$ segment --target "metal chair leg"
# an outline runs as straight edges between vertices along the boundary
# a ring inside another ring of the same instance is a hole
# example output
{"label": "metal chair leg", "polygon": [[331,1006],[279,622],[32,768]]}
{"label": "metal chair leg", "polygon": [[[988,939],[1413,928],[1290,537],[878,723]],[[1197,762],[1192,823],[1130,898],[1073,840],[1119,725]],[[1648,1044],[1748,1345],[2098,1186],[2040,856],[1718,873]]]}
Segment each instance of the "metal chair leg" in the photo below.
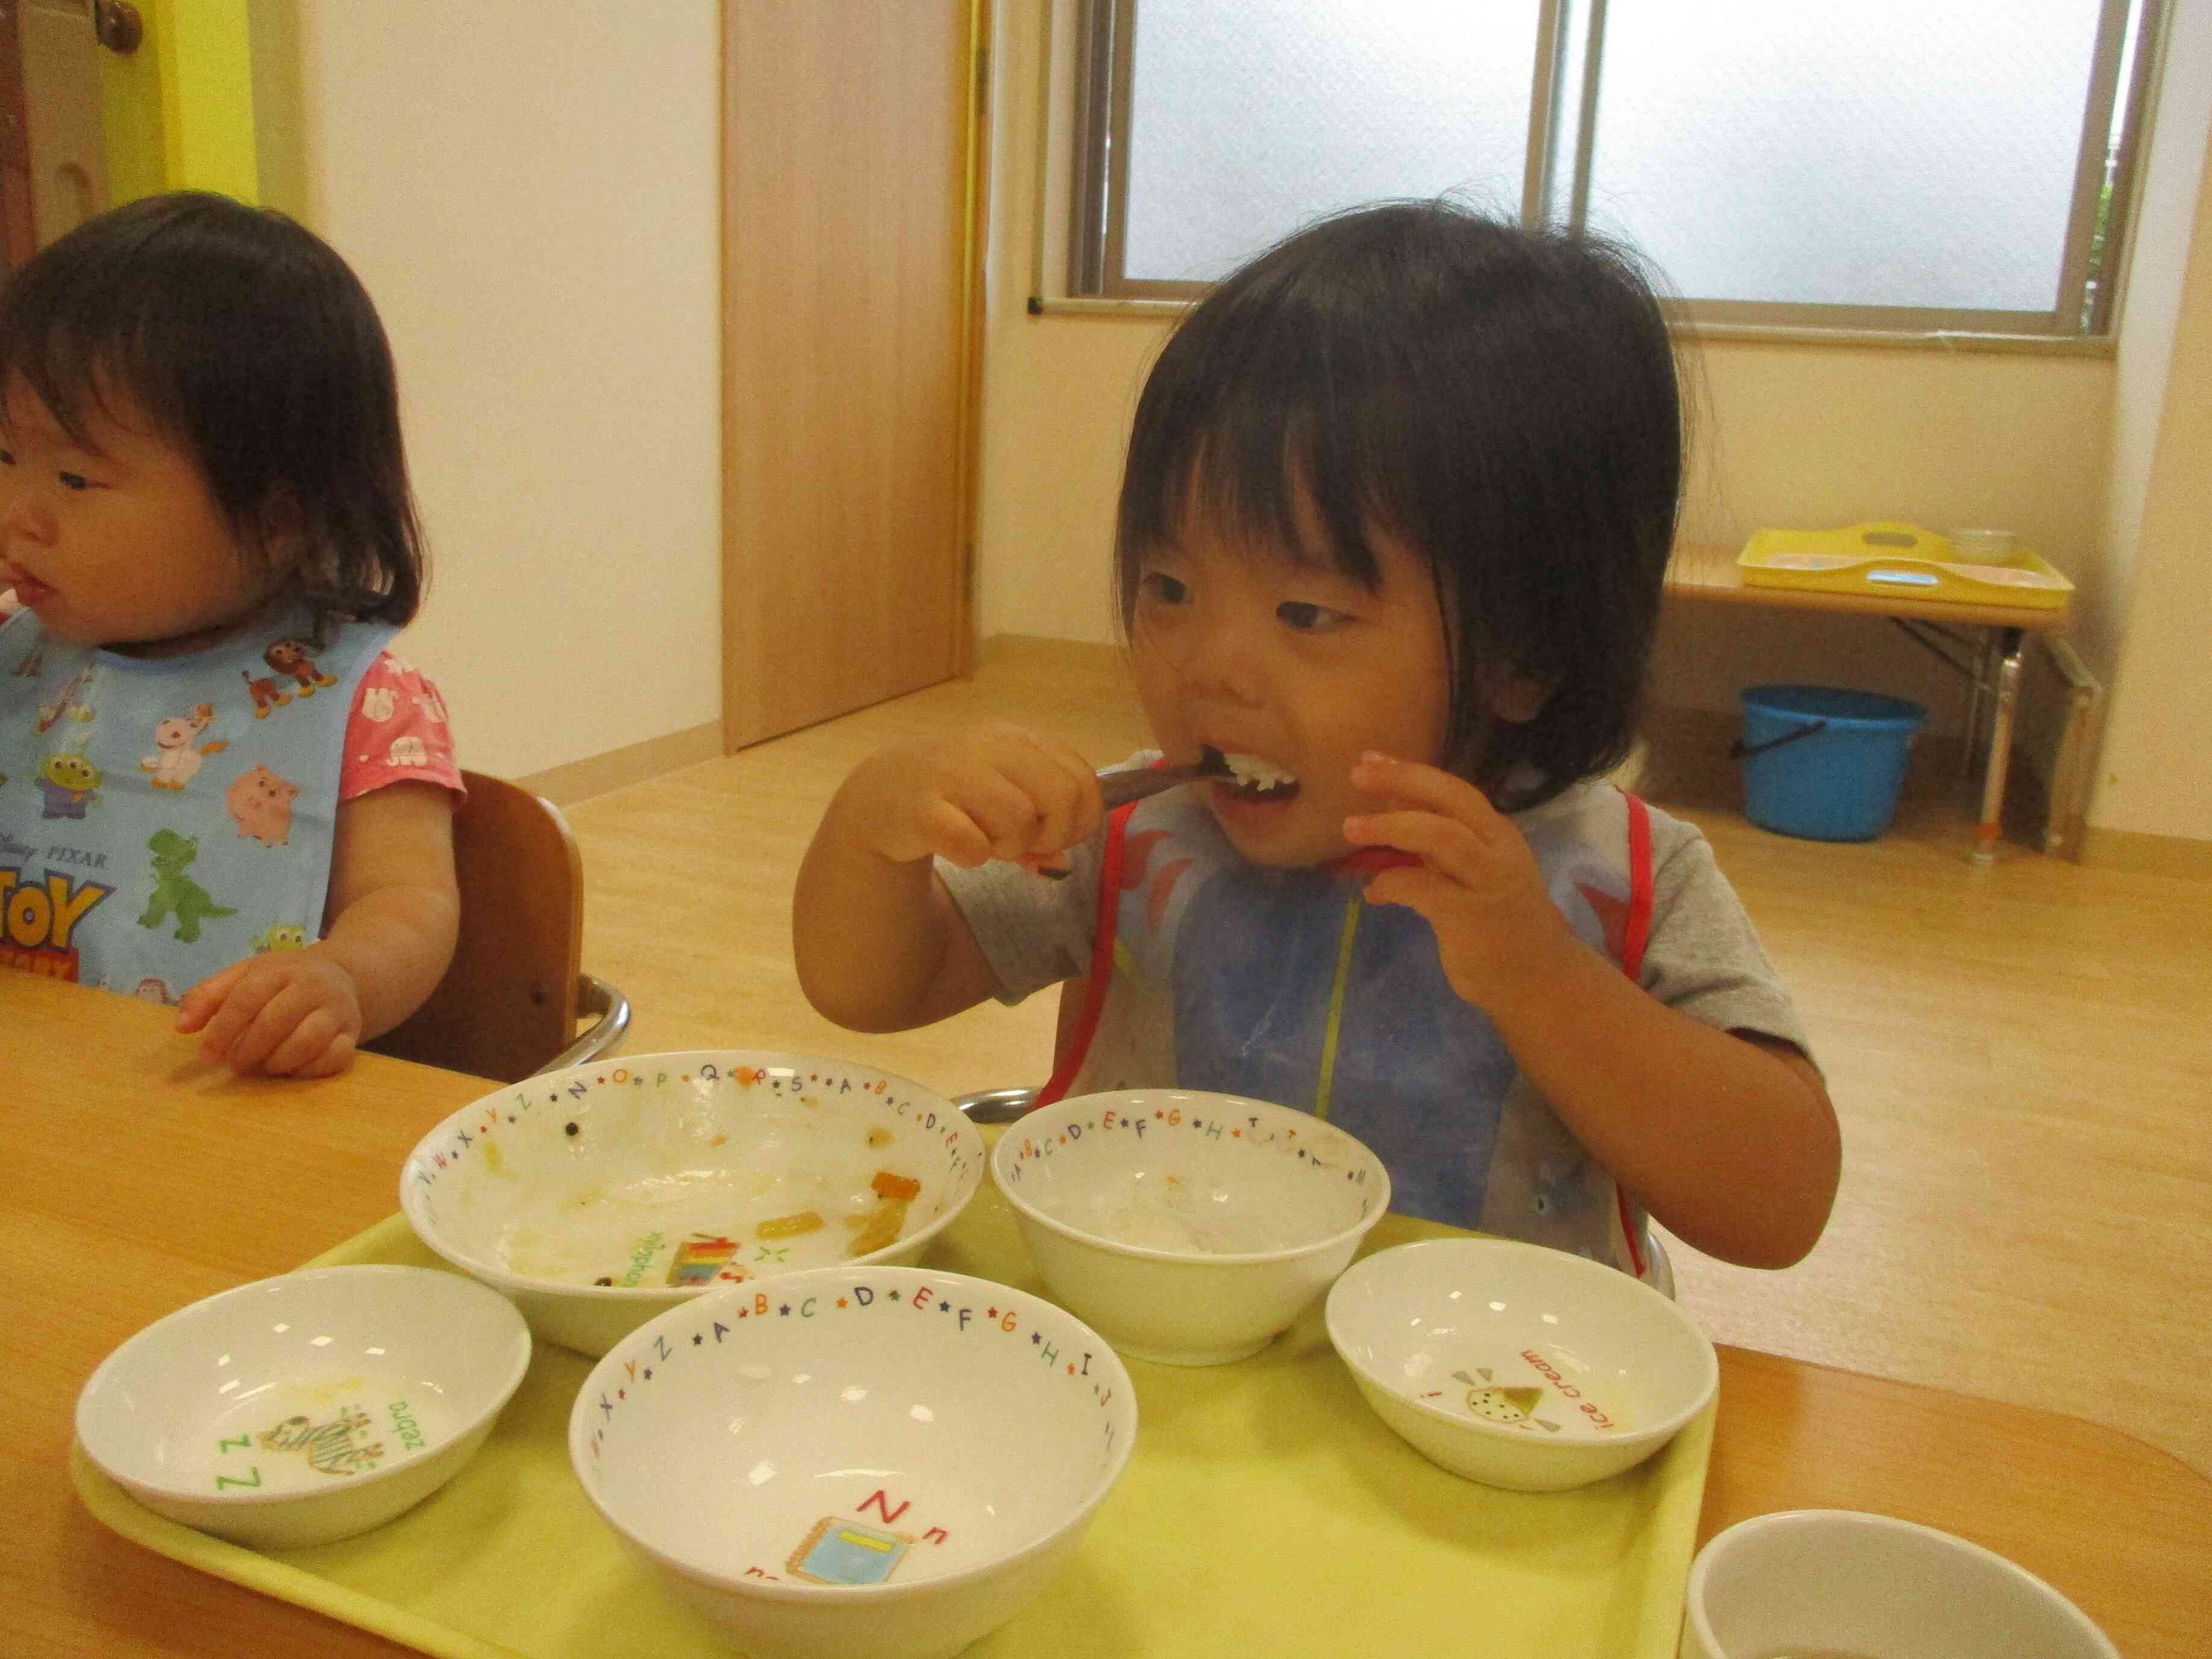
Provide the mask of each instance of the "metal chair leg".
{"label": "metal chair leg", "polygon": [[995,1124],[1013,1122],[1027,1113],[1032,1107],[1036,1092],[1035,1088],[1017,1087],[974,1093],[957,1097],[952,1104],[976,1124]]}
{"label": "metal chair leg", "polygon": [[539,1069],[539,1075],[590,1062],[613,1051],[626,1033],[632,1016],[629,1000],[617,988],[587,973],[580,978],[577,1004],[580,1014],[599,1015],[593,1025]]}
{"label": "metal chair leg", "polygon": [[1989,754],[1984,773],[1979,816],[1976,829],[1973,862],[1979,866],[1994,863],[2002,831],[2002,812],[2021,679],[2024,631],[2018,628],[2003,628],[1997,652],[1996,681],[1990,723]]}

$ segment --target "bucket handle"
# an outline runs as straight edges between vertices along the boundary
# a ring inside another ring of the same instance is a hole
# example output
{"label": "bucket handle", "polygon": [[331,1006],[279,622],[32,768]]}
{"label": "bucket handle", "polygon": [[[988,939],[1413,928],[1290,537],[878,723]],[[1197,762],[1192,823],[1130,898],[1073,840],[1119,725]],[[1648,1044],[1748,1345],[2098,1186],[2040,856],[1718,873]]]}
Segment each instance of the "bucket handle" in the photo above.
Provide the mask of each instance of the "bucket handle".
{"label": "bucket handle", "polygon": [[1782,736],[1753,746],[1747,746],[1739,738],[1731,746],[1729,755],[1732,760],[1740,760],[1765,753],[1823,731],[1827,728],[1828,723],[1826,719],[1817,719]]}

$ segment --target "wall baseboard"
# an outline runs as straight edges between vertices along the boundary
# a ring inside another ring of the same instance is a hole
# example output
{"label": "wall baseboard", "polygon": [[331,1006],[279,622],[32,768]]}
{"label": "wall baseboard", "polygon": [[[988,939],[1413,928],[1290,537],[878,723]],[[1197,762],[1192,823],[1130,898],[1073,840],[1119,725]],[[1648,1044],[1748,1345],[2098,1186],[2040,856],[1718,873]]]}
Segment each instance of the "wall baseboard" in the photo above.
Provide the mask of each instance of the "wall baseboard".
{"label": "wall baseboard", "polygon": [[2087,865],[2127,872],[2212,880],[2212,840],[2090,826],[2085,832],[2081,862]]}
{"label": "wall baseboard", "polygon": [[720,758],[724,752],[722,724],[720,719],[517,778],[516,783],[563,807],[703,761]]}
{"label": "wall baseboard", "polygon": [[975,647],[974,660],[977,667],[1009,661],[1052,663],[1073,659],[1096,663],[1124,657],[1124,647],[1112,643],[1061,639],[1034,635],[1001,633],[981,639]]}

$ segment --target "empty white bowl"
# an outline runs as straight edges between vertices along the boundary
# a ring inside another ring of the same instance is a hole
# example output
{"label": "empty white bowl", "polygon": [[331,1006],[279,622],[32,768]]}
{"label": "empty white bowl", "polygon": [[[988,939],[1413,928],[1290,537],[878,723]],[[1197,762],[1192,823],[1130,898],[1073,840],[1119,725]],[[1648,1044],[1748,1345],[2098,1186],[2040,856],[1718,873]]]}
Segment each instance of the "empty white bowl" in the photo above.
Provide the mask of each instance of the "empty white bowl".
{"label": "empty white bowl", "polygon": [[710,1288],[844,1262],[911,1262],[966,1206],[981,1184],[984,1150],[975,1129],[951,1103],[904,1079],[842,1061],[780,1052],[736,1050],[652,1054],[543,1075],[484,1096],[434,1129],[412,1152],[400,1175],[401,1207],[419,1238],[443,1258],[513,1299],[539,1336],[594,1357],[649,1318]]}
{"label": "empty white bowl", "polygon": [[929,1659],[954,1653],[1021,1611],[1063,1565],[1129,1458],[1137,1424],[1129,1376],[1104,1341],[1058,1306],[1002,1285],[957,1275],[877,1265],[817,1269],[713,1293],[661,1316],[611,1349],[580,1391],[569,1426],[569,1456],[584,1489],[607,1523],[685,1598],[721,1624],[755,1659],[862,1653],[877,1659]]}
{"label": "empty white bowl", "polygon": [[1928,1527],[1876,1514],[1844,1511],[1792,1511],[1753,1517],[1714,1535],[1696,1556],[1686,1583],[1681,1659],[1768,1659],[1775,1654],[1851,1654],[1872,1659],[2119,1659],[2112,1643],[2069,1601],[2027,1571],[1978,1545]]}
{"label": "empty white bowl", "polygon": [[528,1368],[532,1341],[517,1310],[488,1287],[443,1270],[398,1266],[349,1266],[302,1271],[240,1287],[196,1303],[145,1328],[106,1357],[82,1390],[76,1409],[76,1436],[93,1462],[149,1509],[181,1523],[256,1548],[299,1547],[346,1538],[391,1520],[451,1479],[481,1445]]}
{"label": "empty white bowl", "polygon": [[1030,1254],[1054,1297],[1098,1329],[1125,1355],[1184,1365],[1230,1362],[1255,1353],[1296,1319],[1343,1270],[1389,1203],[1389,1177],[1379,1159],[1358,1141],[1307,1113],[1225,1094],[1172,1090],[1134,1090],[1072,1098],[1037,1110],[1008,1127],[992,1153],[992,1175],[1016,1214]]}
{"label": "empty white bowl", "polygon": [[1669,1299],[1614,1268],[1558,1250],[1516,1241],[1471,1238],[1425,1241],[1378,1251],[1351,1268],[1331,1290],[1325,1315],[1330,1339],[1368,1402],[1388,1426],[1441,1467],[1491,1485],[1522,1491],[1561,1490],[1607,1477],[1650,1456],[1705,1406],[1718,1384],[1713,1345]]}

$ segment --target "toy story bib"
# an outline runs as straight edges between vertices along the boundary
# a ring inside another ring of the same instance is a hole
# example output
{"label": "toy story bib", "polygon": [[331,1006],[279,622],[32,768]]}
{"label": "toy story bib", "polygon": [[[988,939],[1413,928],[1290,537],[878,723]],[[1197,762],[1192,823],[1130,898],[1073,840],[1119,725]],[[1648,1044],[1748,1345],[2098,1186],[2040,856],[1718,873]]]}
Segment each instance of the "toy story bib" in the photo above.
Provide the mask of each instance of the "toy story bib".
{"label": "toy story bib", "polygon": [[357,682],[397,631],[386,625],[346,624],[318,649],[305,616],[262,621],[198,653],[149,660],[52,639],[27,611],[0,628],[0,965],[174,1003],[197,981],[258,951],[299,948],[319,935],[329,880],[344,735]]}
{"label": "toy story bib", "polygon": [[[1249,864],[1188,791],[1171,790],[1115,814],[1108,830],[1097,937],[1081,1013],[1042,1103],[1064,1095],[1164,1084],[1243,1095],[1314,1112],[1366,1143],[1389,1168],[1395,1210],[1568,1250],[1643,1275],[1642,1220],[1520,1070],[1488,1016],[1456,996],[1445,976],[1428,921],[1402,905],[1366,905],[1358,866],[1279,870]],[[1642,802],[1607,784],[1588,784],[1516,820],[1534,852],[1551,897],[1581,938],[1635,975],[1650,909],[1649,820]]]}

